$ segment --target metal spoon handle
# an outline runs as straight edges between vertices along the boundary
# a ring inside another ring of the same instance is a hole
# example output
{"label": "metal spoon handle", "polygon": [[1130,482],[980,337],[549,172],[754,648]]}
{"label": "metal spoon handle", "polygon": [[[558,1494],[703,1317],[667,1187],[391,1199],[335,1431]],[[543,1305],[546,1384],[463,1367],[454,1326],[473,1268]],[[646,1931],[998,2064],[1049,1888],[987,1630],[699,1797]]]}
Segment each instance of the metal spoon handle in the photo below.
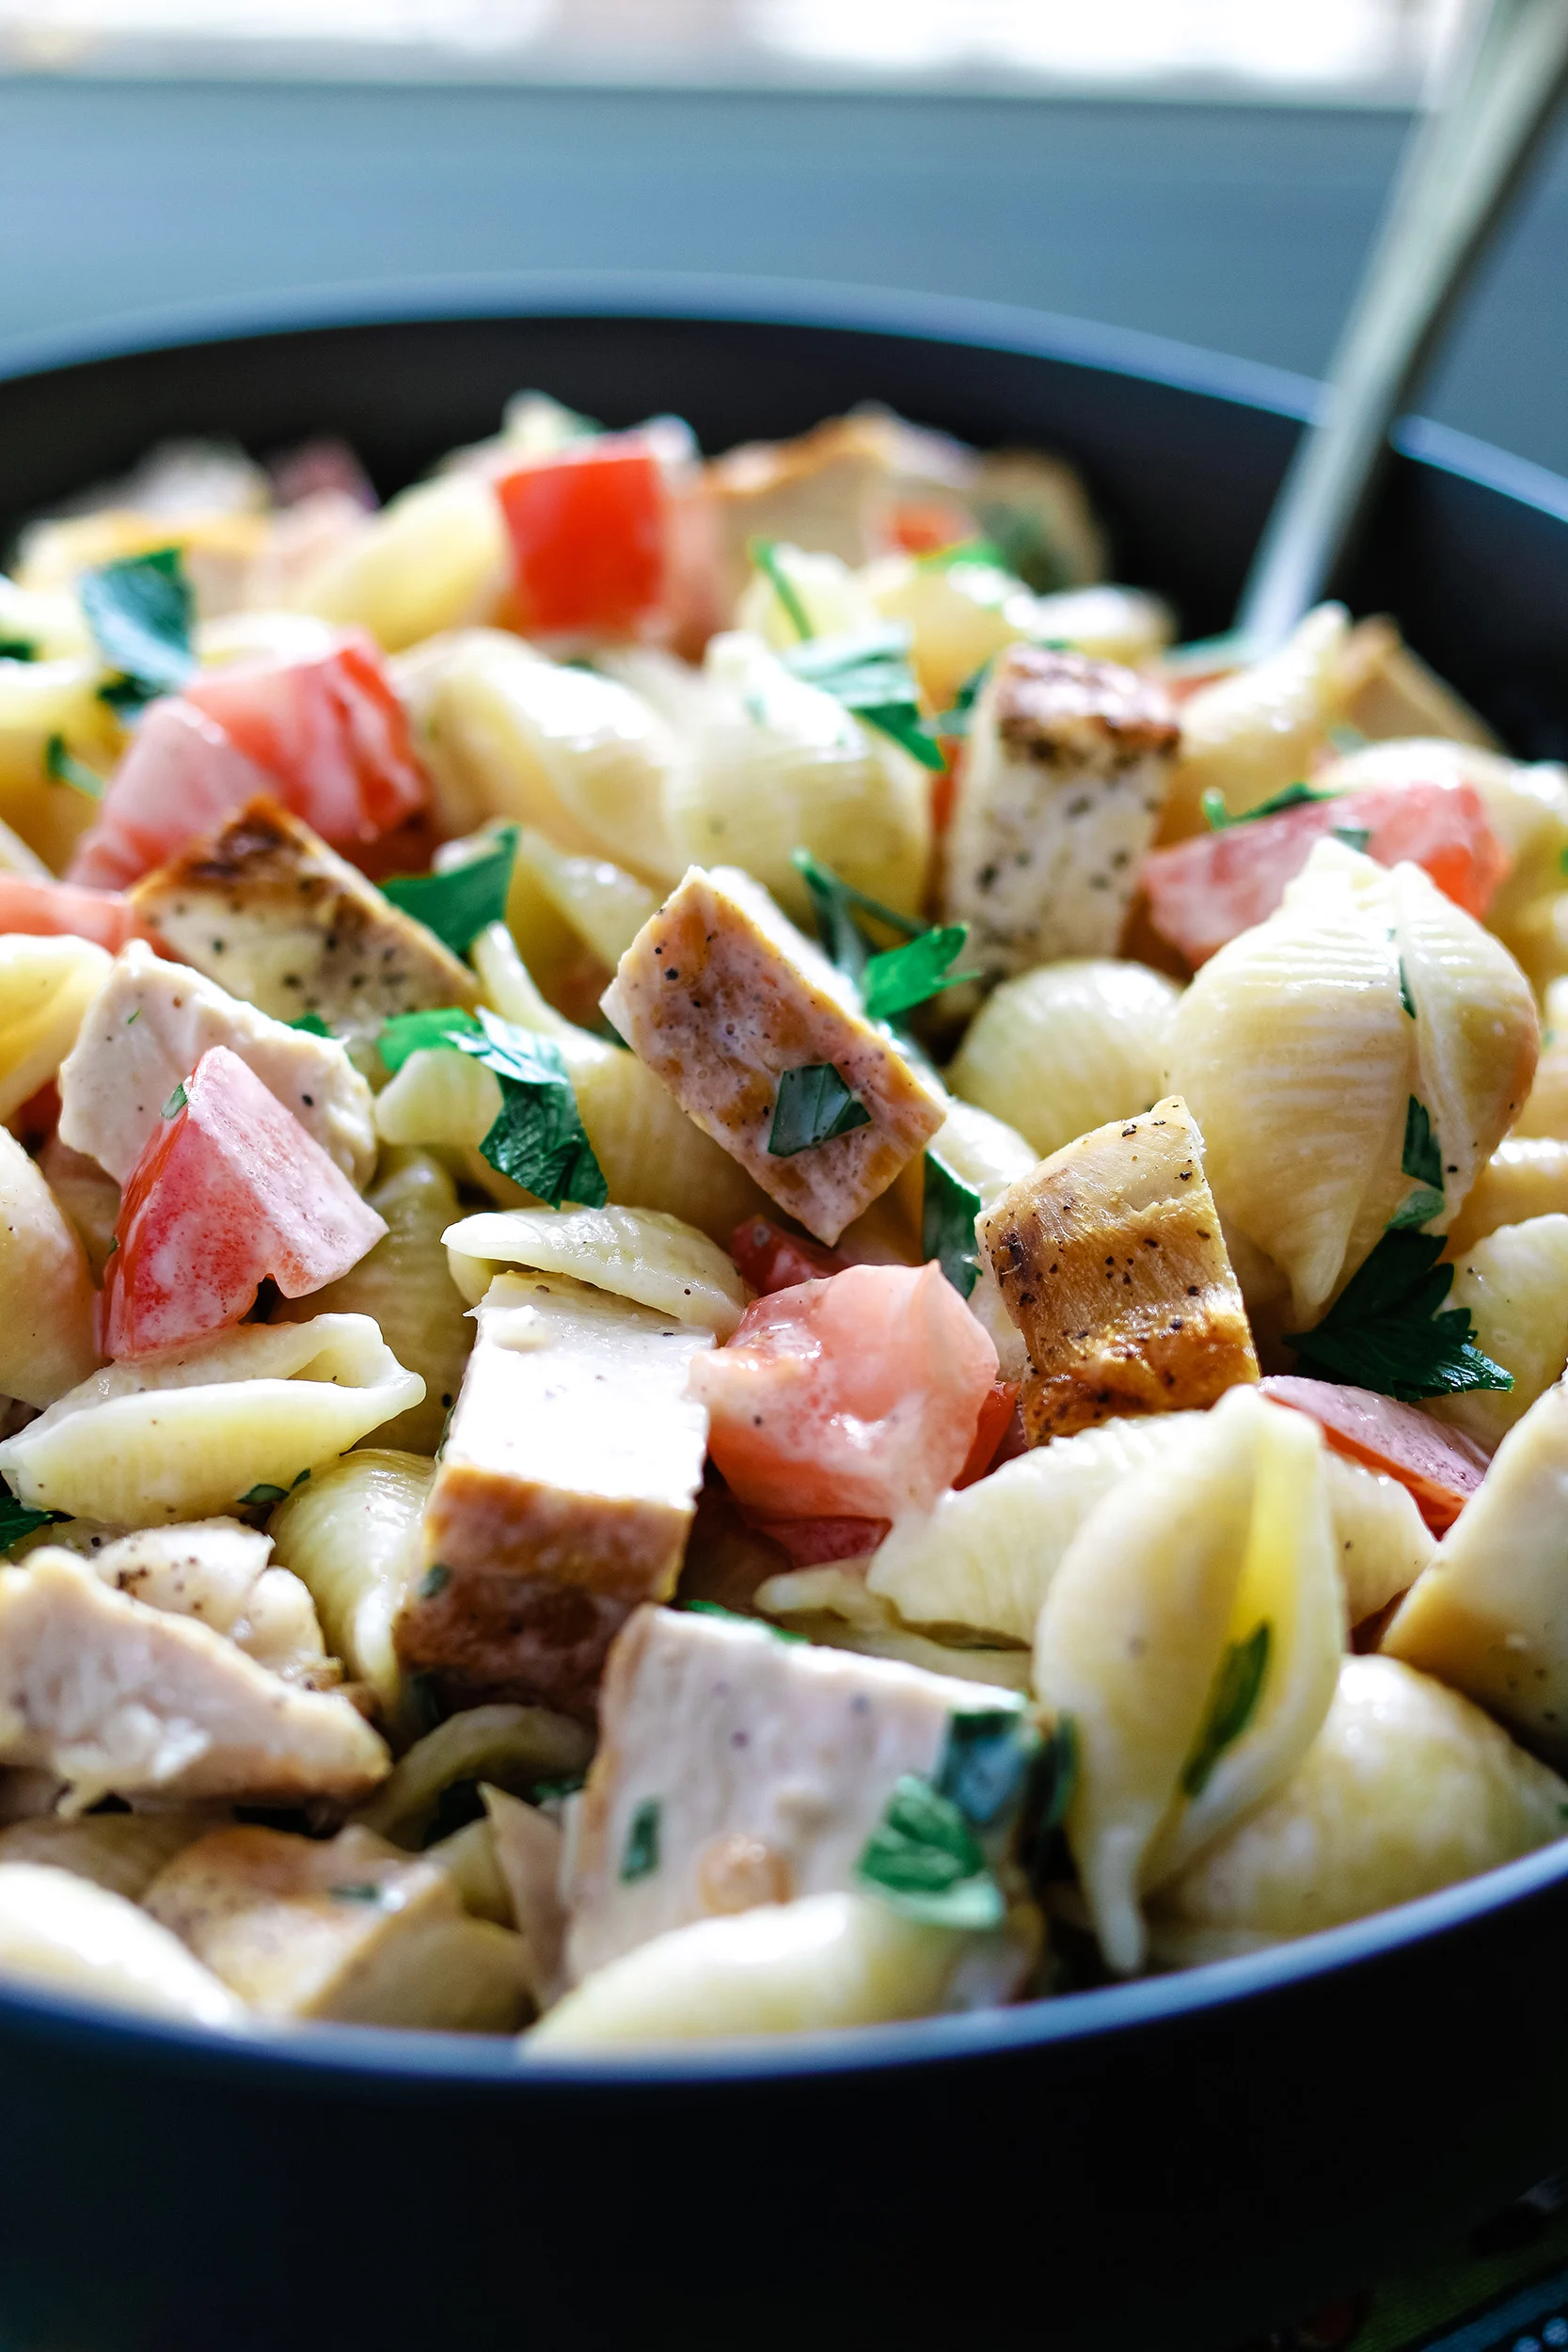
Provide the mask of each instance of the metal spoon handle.
{"label": "metal spoon handle", "polygon": [[1323,593],[1356,525],[1386,452],[1387,434],[1482,248],[1526,169],[1568,77],[1568,0],[1483,0],[1438,104],[1413,134],[1384,226],[1341,336],[1320,414],[1302,437],[1264,531],[1243,593],[1235,628],[1251,650],[1264,651],[1280,643]]}

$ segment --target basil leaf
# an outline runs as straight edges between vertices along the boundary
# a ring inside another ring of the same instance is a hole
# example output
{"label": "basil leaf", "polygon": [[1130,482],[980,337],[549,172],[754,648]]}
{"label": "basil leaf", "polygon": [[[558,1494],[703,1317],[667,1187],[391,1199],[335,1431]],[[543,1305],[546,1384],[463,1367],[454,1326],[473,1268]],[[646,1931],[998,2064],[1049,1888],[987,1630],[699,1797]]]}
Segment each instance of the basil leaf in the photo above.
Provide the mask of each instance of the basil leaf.
{"label": "basil leaf", "polygon": [[482,1008],[479,1016],[480,1035],[456,1030],[448,1041],[481,1061],[500,1082],[503,1107],[479,1146],[483,1156],[496,1168],[554,1208],[568,1200],[583,1206],[605,1206],[608,1200],[608,1185],[580,1120],[574,1089],[560,1048],[553,1039],[522,1030]]}
{"label": "basil leaf", "polygon": [[103,695],[118,708],[135,708],[157,696],[178,691],[198,667],[191,642],[195,600],[179,548],[168,547],[116,562],[84,575],[77,585],[82,609],[105,665],[119,675]]}
{"label": "basil leaf", "polygon": [[882,1819],[867,1841],[856,1866],[856,1876],[863,1883],[907,1915],[964,1929],[986,1929],[999,1925],[1006,1912],[1001,1890],[988,1867],[981,1845],[958,1804],[920,1775],[906,1773],[898,1780]]}
{"label": "basil leaf", "polygon": [[495,849],[445,871],[420,875],[390,877],[381,884],[382,893],[394,905],[424,925],[455,955],[466,956],[475,937],[489,925],[504,919],[519,830],[511,824],[499,830]]}
{"label": "basil leaf", "polygon": [[902,946],[870,957],[861,978],[866,1013],[873,1020],[889,1020],[918,1006],[942,991],[979,977],[973,973],[953,973],[948,968],[960,952],[967,938],[968,925],[959,924],[932,929]]}
{"label": "basil leaf", "polygon": [[954,1713],[950,1718],[946,1741],[935,1784],[939,1793],[952,1802],[973,1828],[988,1827],[1019,1804],[1042,1742],[1021,1707]]}
{"label": "basil leaf", "polygon": [[748,542],[748,559],[767,579],[800,641],[810,641],[815,634],[809,616],[778,555],[778,541],[766,537],[754,537]]}
{"label": "basil leaf", "polygon": [[64,1522],[70,1515],[60,1512],[38,1509],[24,1504],[4,1489],[0,1487],[0,1555],[9,1555],[21,1542],[43,1526]]}
{"label": "basil leaf", "polygon": [[1201,803],[1203,814],[1211,830],[1221,830],[1267,818],[1302,804],[1325,802],[1341,796],[1298,781],[1290,785],[1257,806],[1237,816],[1231,816],[1218,788],[1211,787],[1204,792]]}
{"label": "basil leaf", "polygon": [[455,1046],[459,1034],[479,1034],[479,1023],[471,1012],[456,1007],[414,1012],[390,1019],[384,1025],[377,1038],[377,1051],[389,1073],[396,1074],[414,1052]]}
{"label": "basil leaf", "polygon": [[287,1024],[293,1029],[324,1038],[332,1038],[333,1032],[329,1025],[317,1012],[309,1010]]}
{"label": "basil leaf", "polygon": [[946,764],[934,736],[920,714],[914,680],[908,658],[908,631],[892,626],[814,641],[790,649],[782,659],[797,676],[830,692],[858,718],[889,737],[927,768],[940,772]]}
{"label": "basil leaf", "polygon": [[1181,1777],[1181,1787],[1189,1799],[1196,1799],[1207,1785],[1222,1754],[1243,1734],[1257,1709],[1265,1677],[1272,1642],[1272,1625],[1263,1619],[1244,1641],[1227,1645],[1212,1683],[1208,1711]]}
{"label": "basil leaf", "polygon": [[974,1224],[982,1207],[979,1193],[963,1180],[932,1150],[925,1154],[922,1220],[922,1252],[924,1261],[937,1260],[944,1276],[963,1298],[970,1297],[979,1276],[979,1257]]}
{"label": "basil leaf", "polygon": [[104,779],[89,767],[70,754],[64,736],[56,733],[49,736],[45,749],[44,764],[47,774],[53,779],[66,784],[91,800],[101,799],[104,787]]}
{"label": "basil leaf", "polygon": [[659,1868],[661,1808],[658,1799],[649,1799],[640,1804],[633,1816],[623,1851],[618,1876],[623,1884],[633,1883],[656,1872]]}
{"label": "basil leaf", "polygon": [[770,1156],[788,1157],[870,1123],[870,1115],[834,1065],[828,1062],[787,1070],[781,1074],[768,1147]]}
{"label": "basil leaf", "polygon": [[1443,1175],[1440,1147],[1429,1110],[1412,1095],[1407,1102],[1407,1113],[1402,1160],[1402,1171],[1421,1184],[1443,1190]]}
{"label": "basil leaf", "polygon": [[1317,1375],[1376,1391],[1407,1403],[1479,1390],[1507,1391],[1514,1386],[1513,1375],[1488,1358],[1471,1342],[1472,1317],[1465,1308],[1437,1312],[1451,1287],[1454,1268],[1436,1263],[1445,1246],[1443,1237],[1402,1229],[1392,1224],[1318,1326],[1308,1332],[1286,1335],[1285,1342]]}

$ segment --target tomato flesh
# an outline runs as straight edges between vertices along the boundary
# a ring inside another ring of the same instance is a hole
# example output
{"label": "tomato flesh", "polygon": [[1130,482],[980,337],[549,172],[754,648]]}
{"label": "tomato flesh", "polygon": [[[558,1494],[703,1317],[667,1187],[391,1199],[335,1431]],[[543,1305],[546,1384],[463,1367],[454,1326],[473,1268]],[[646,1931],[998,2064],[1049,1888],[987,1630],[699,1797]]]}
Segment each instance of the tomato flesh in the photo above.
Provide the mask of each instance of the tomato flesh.
{"label": "tomato flesh", "polygon": [[1148,854],[1141,873],[1154,930],[1196,968],[1227,941],[1266,919],[1279,904],[1287,885],[1305,866],[1317,840],[1335,831],[1365,834],[1364,851],[1386,866],[1406,861],[1420,865],[1443,892],[1479,920],[1483,914],[1510,863],[1473,785],[1413,784],[1372,787],[1236,823]]}
{"label": "tomato flesh", "polygon": [[383,1219],[364,1202],[333,1161],[239,1057],[221,1045],[209,1050],[184,1086],[185,1102],[161,1119],[125,1185],[101,1306],[103,1349],[113,1358],[139,1356],[184,1344],[241,1322],[267,1276],[288,1298],[308,1295],[347,1272],[388,1230]]}
{"label": "tomato flesh", "polygon": [[672,500],[659,459],[642,437],[604,436],[528,462],[496,477],[494,485],[510,541],[513,567],[511,619],[524,635],[620,637],[641,633],[659,614],[667,597]]}
{"label": "tomato flesh", "polygon": [[786,1552],[794,1568],[799,1569],[868,1557],[890,1533],[891,1521],[885,1518],[829,1517],[788,1518],[771,1518],[759,1514],[747,1514],[747,1523],[757,1533],[767,1535]]}
{"label": "tomato flesh", "polygon": [[1274,1375],[1260,1382],[1261,1394],[1316,1419],[1332,1448],[1406,1486],[1431,1531],[1440,1537],[1453,1523],[1486,1472],[1489,1458],[1470,1438],[1433,1421],[1414,1406],[1357,1388],[1292,1375]]}
{"label": "tomato flesh", "polygon": [[116,955],[133,939],[152,937],[130,903],[119,891],[93,889],[38,877],[0,873],[0,934],[71,935],[91,940]]}
{"label": "tomato flesh", "polygon": [[998,1375],[994,1345],[935,1263],[921,1267],[860,1265],[752,1301],[728,1344],[693,1364],[691,1388],[710,1410],[710,1455],[743,1506],[768,1518],[893,1518],[911,1509],[928,1509],[963,1470],[975,1442],[977,1420]]}
{"label": "tomato flesh", "polygon": [[98,821],[83,837],[69,870],[71,881],[97,885],[122,886],[166,861],[189,840],[219,829],[259,793],[269,793],[339,849],[372,843],[424,808],[429,785],[415,756],[407,721],[380,651],[363,631],[324,628],[315,648],[297,655],[235,663],[198,676],[182,693],[151,706],[106,790]]}
{"label": "tomato flesh", "polygon": [[768,1295],[840,1272],[850,1263],[837,1252],[805,1237],[790,1233],[769,1218],[748,1218],[735,1228],[730,1239],[730,1255],[743,1278],[758,1295]]}

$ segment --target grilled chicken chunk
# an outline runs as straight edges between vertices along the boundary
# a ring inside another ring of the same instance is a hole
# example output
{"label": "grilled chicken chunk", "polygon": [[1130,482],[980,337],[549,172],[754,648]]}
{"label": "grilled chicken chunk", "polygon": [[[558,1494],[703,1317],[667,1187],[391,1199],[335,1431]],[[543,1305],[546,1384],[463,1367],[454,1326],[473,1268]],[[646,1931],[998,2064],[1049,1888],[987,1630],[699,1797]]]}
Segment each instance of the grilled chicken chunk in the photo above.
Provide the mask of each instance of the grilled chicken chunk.
{"label": "grilled chicken chunk", "polygon": [[520,1938],[464,1914],[452,1876],[436,1862],[405,1854],[366,1828],[352,1825],[325,1843],[258,1825],[219,1828],[186,1849],[156,1877],[143,1899],[146,1911],[175,1933],[206,1967],[261,2015],[415,2027],[501,2031],[515,2029],[529,2010]]}
{"label": "grilled chicken chunk", "polygon": [[0,1571],[0,1762],[49,1770],[70,1784],[78,1808],[110,1793],[232,1797],[283,1804],[320,1794],[350,1801],[370,1791],[390,1770],[387,1748],[345,1697],[293,1689],[206,1625],[153,1609],[102,1583],[79,1556],[52,1546],[29,1555],[24,1565]]}
{"label": "grilled chicken chunk", "polygon": [[932,1675],[923,1669],[786,1639],[757,1624],[705,1614],[649,1608],[639,1611],[612,1646],[601,1698],[602,1739],[581,1801],[568,1886],[568,1967],[574,1980],[666,1931],[704,1917],[851,1887],[859,1860],[902,1774],[939,1775],[956,1717],[1014,1724],[1027,1746],[1023,1702],[1016,1692]]}
{"label": "grilled chicken chunk", "polygon": [[1259,1377],[1250,1328],[1203,1169],[1201,1135],[1180,1097],[1172,1095],[1140,1117],[1098,1128],[1046,1159],[1009,1188],[980,1221],[980,1235],[1008,1312],[1023,1336],[1031,1362],[1019,1405],[1030,1443],[1038,1444],[1114,1417],[1207,1406],[1232,1385]]}
{"label": "grilled chicken chunk", "polygon": [[989,975],[1005,976],[1061,958],[1115,956],[1143,855],[1149,847],[1164,799],[1180,730],[1164,688],[1127,668],[1069,652],[1019,644],[999,655],[973,710],[946,846],[943,912],[946,920],[970,924],[965,964]]}
{"label": "grilled chicken chunk", "polygon": [[153,1608],[198,1620],[225,1635],[268,1670],[307,1688],[329,1688],[341,1677],[338,1662],[327,1658],[314,1604],[305,1583],[286,1568],[270,1566],[271,1537],[232,1518],[220,1518],[134,1532],[91,1553],[89,1565],[103,1582]]}
{"label": "grilled chicken chunk", "polygon": [[268,796],[259,796],[220,831],[184,848],[173,861],[142,879],[129,894],[143,918],[182,960],[264,1012],[287,1023],[311,1011],[338,1032],[372,1037],[388,1019],[415,1010],[475,1004],[475,976],[423,925],[400,910],[307,826]]}
{"label": "grilled chicken chunk", "polygon": [[357,1186],[368,1182],[377,1155],[370,1089],[337,1041],[293,1029],[235,997],[192,968],[159,959],[140,941],[122,951],[85,1013],[76,1043],[59,1071],[60,1138],[125,1184],[175,1087],[192,1073],[205,1051],[221,1045],[234,1052]]}
{"label": "grilled chicken chunk", "polygon": [[[946,1110],[884,1033],[866,1020],[849,985],[748,876],[736,869],[693,867],[628,947],[601,1003],[616,1030],[670,1089],[689,1118],[725,1149],[772,1199],[828,1245],[881,1195],[942,1124]],[[803,1147],[775,1125],[785,1075],[817,1071],[852,1124]]]}
{"label": "grilled chicken chunk", "polygon": [[500,1275],[475,1313],[479,1327],[423,1520],[425,1573],[403,1606],[393,1634],[404,1668],[432,1674],[450,1703],[465,1706],[483,1697],[536,1701],[591,1720],[602,1661],[610,1639],[636,1603],[673,1592],[702,1478],[708,1416],[686,1390],[692,1357],[712,1347],[712,1334],[562,1277]]}

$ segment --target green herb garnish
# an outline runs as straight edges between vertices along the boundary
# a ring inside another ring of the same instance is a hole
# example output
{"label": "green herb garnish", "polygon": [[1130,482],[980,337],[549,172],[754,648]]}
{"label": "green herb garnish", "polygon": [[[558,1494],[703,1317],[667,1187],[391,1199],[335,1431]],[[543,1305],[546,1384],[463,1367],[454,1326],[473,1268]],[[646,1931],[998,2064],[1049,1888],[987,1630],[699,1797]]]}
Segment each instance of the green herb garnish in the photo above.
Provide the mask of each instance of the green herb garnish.
{"label": "green herb garnish", "polygon": [[428,1569],[420,1580],[418,1588],[418,1597],[423,1600],[435,1599],[451,1582],[451,1573],[446,1565],[437,1562]]}
{"label": "green herb garnish", "polygon": [[944,1276],[963,1298],[970,1297],[979,1276],[979,1259],[974,1225],[982,1205],[979,1193],[963,1180],[933,1151],[925,1153],[922,1225],[922,1252],[924,1261],[937,1260]]}
{"label": "green herb garnish", "polygon": [[480,1033],[455,1029],[447,1041],[480,1061],[500,1082],[502,1111],[480,1143],[481,1153],[492,1166],[553,1208],[568,1201],[590,1208],[607,1205],[609,1187],[581,1121],[574,1090],[559,1044],[549,1037],[523,1030],[482,1008],[478,1017]]}
{"label": "green herb garnish", "polygon": [[623,1851],[618,1877],[623,1884],[633,1883],[656,1872],[659,1867],[661,1805],[657,1799],[648,1799],[640,1804],[633,1815]]}
{"label": "green herb garnish", "polygon": [[918,919],[895,911],[850,884],[803,849],[795,850],[791,861],[811,896],[820,941],[831,961],[858,986],[874,953],[854,915],[858,910],[911,940],[920,938],[929,928]]}
{"label": "green herb garnish", "polygon": [[830,1063],[808,1065],[784,1071],[781,1075],[768,1146],[770,1156],[788,1157],[871,1123],[870,1115],[834,1065]]}
{"label": "green herb garnish", "polygon": [[769,1620],[737,1612],[712,1601],[700,1598],[682,1599],[675,1604],[681,1610],[761,1629],[776,1640],[810,1647],[806,1636],[773,1623]]}
{"label": "green herb garnish", "polygon": [[119,710],[134,710],[159,695],[177,691],[198,667],[190,638],[196,606],[180,548],[168,546],[85,573],[77,586],[83,611],[105,665],[118,674],[100,696]]}
{"label": "green herb garnish", "polygon": [[766,537],[754,537],[748,542],[747,554],[752,565],[766,577],[792,626],[802,642],[812,640],[815,634],[810,619],[797,591],[779,560],[777,540]]}
{"label": "green herb garnish", "polygon": [[979,977],[974,973],[955,973],[948,969],[961,951],[969,932],[966,923],[930,929],[902,946],[870,957],[864,967],[861,982],[867,1016],[874,1021],[889,1020],[910,1010],[945,990]]}
{"label": "green herb garnish", "polygon": [[519,830],[515,824],[499,829],[494,849],[444,871],[420,875],[389,877],[380,887],[390,902],[432,930],[454,955],[466,956],[475,938],[491,924],[504,919]]}
{"label": "green herb garnish", "polygon": [[291,1021],[287,1025],[295,1030],[324,1038],[332,1038],[333,1032],[328,1025],[316,1011],[310,1010]]}
{"label": "green herb garnish", "polygon": [[0,660],[10,660],[26,662],[35,661],[38,658],[38,648],[32,641],[17,637],[0,637]]}
{"label": "green herb garnish", "polygon": [[1409,1097],[1401,1170],[1418,1181],[1419,1189],[1406,1199],[1389,1221],[1386,1230],[1399,1231],[1423,1226],[1443,1210],[1445,1200],[1440,1148],[1428,1110],[1416,1097]]}
{"label": "green herb garnish", "polygon": [[1443,1237],[1395,1227],[1386,1232],[1320,1324],[1310,1331],[1287,1336],[1285,1342],[1318,1376],[1347,1382],[1409,1402],[1475,1391],[1512,1391],[1514,1377],[1471,1343],[1472,1317],[1467,1308],[1437,1312],[1451,1287],[1454,1266],[1436,1263],[1445,1246]]}
{"label": "green herb garnish", "polygon": [[586,1781],[586,1772],[579,1772],[576,1773],[540,1781],[532,1785],[531,1792],[531,1800],[537,1804],[559,1802],[580,1791]]}
{"label": "green herb garnish", "polygon": [[1001,1890],[988,1867],[982,1847],[959,1806],[920,1775],[906,1772],[897,1782],[880,1823],[872,1833],[856,1865],[856,1875],[863,1883],[906,1915],[956,1928],[982,1930],[999,1925],[1006,1908]]}
{"label": "green herb garnish", "polygon": [[188,1095],[185,1081],[180,1081],[175,1087],[162,1107],[160,1118],[166,1120],[172,1119],[187,1106]]}
{"label": "green herb garnish", "polygon": [[891,626],[809,642],[790,650],[782,658],[796,676],[831,693],[859,719],[890,738],[927,769],[940,772],[945,763],[934,735],[920,715],[914,680],[908,655],[909,635],[902,628]]}
{"label": "green herb garnish", "polygon": [[1417,1010],[1410,988],[1404,961],[1402,955],[1398,962],[1401,1002],[1403,1011],[1413,1020],[1417,1018]]}
{"label": "green herb garnish", "polygon": [[990,537],[976,535],[917,555],[914,560],[919,570],[942,571],[971,564],[1012,572],[1015,578],[1022,578],[1007,560],[1000,544]]}
{"label": "green herb garnish", "polygon": [[105,780],[92,769],[71,755],[64,736],[55,732],[47,739],[44,756],[45,771],[52,779],[62,782],[93,801],[102,798]]}
{"label": "green herb garnish", "polygon": [[22,1502],[4,1489],[0,1487],[0,1555],[9,1555],[21,1542],[43,1526],[64,1522],[71,1515],[60,1512],[36,1509]]}
{"label": "green herb garnish", "polygon": [[1337,826],[1330,829],[1332,837],[1354,851],[1365,853],[1370,838],[1370,828],[1356,826]]}
{"label": "green herb garnish", "polygon": [[384,1025],[377,1039],[377,1051],[388,1072],[395,1075],[417,1051],[454,1048],[458,1035],[480,1035],[480,1024],[472,1013],[461,1008],[444,1008],[414,1012],[391,1018]]}
{"label": "green herb garnish", "polygon": [[378,1883],[366,1882],[334,1884],[327,1891],[330,1899],[337,1901],[379,1906],[385,1899],[386,1890]]}
{"label": "green herb garnish", "polygon": [[275,1484],[260,1482],[238,1499],[242,1506],[253,1506],[271,1505],[285,1500],[289,1490]]}
{"label": "green herb garnish", "polygon": [[976,517],[1002,564],[1037,594],[1053,594],[1074,584],[1071,566],[1039,516],[1005,501],[981,499],[974,503]]}
{"label": "green herb garnish", "polygon": [[946,1742],[935,1783],[939,1794],[952,1801],[971,1825],[980,1830],[995,1822],[1020,1800],[1042,1742],[1022,1707],[953,1713],[950,1719]]}
{"label": "green herb garnish", "polygon": [[991,662],[989,659],[967,676],[958,687],[952,708],[941,715],[935,723],[939,735],[960,737],[967,736],[974,706],[990,670]]}
{"label": "green herb garnish", "polygon": [[1253,808],[1233,817],[1228,811],[1222,793],[1215,787],[1210,787],[1202,794],[1201,806],[1205,819],[1211,830],[1221,830],[1272,817],[1298,805],[1325,802],[1341,796],[1297,781]]}
{"label": "green herb garnish", "polygon": [[1264,1680],[1272,1641],[1272,1625],[1263,1619],[1244,1641],[1227,1645],[1212,1683],[1206,1716],[1181,1777],[1181,1787],[1190,1800],[1198,1797],[1207,1785],[1223,1753],[1242,1735],[1256,1711]]}

